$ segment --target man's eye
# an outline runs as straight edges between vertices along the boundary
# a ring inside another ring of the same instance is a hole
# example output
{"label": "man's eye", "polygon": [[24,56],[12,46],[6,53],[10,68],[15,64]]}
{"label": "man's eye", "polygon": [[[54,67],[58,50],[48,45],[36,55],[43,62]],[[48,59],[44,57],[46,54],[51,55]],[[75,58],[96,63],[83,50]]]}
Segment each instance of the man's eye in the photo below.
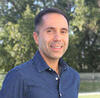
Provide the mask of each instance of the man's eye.
{"label": "man's eye", "polygon": [[47,30],[47,32],[52,32],[52,30]]}
{"label": "man's eye", "polygon": [[61,31],[61,33],[67,33],[67,31]]}

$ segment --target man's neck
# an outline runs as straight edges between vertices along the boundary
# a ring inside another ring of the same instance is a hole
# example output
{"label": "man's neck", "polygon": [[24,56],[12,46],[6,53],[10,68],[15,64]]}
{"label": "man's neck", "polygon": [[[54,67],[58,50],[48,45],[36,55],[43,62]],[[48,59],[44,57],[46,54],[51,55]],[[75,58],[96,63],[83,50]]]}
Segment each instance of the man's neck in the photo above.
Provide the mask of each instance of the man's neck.
{"label": "man's neck", "polygon": [[59,71],[58,60],[57,60],[53,61],[55,60],[51,61],[52,60],[48,61],[45,60],[49,67],[53,69],[58,75],[59,73]]}
{"label": "man's neck", "polygon": [[46,57],[40,53],[43,58],[50,68],[54,70],[58,75],[59,73],[59,66],[58,65],[59,59],[52,59],[48,57]]}

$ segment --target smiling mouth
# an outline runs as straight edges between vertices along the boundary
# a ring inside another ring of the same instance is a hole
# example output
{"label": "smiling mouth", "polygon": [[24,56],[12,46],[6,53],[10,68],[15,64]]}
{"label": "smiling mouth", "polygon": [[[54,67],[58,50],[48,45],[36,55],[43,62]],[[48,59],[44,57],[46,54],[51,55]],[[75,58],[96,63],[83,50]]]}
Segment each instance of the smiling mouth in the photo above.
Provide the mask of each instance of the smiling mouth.
{"label": "smiling mouth", "polygon": [[62,48],[62,46],[49,46],[52,48],[58,49]]}
{"label": "smiling mouth", "polygon": [[54,51],[61,51],[61,50],[63,47],[63,45],[56,45],[52,44],[54,45],[50,45],[50,48]]}
{"label": "smiling mouth", "polygon": [[64,43],[57,41],[59,42],[52,42],[50,43],[50,47],[54,50],[61,50],[63,48],[64,44]]}

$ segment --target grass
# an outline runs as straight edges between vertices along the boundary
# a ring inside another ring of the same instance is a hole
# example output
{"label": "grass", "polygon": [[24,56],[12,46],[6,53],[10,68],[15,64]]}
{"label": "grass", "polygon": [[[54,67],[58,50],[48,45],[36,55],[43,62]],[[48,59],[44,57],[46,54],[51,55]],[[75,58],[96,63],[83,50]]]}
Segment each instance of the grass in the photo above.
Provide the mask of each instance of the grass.
{"label": "grass", "polygon": [[[100,81],[81,81],[80,86],[80,92],[95,92],[100,91]],[[100,98],[100,97],[99,96],[99,98]]]}
{"label": "grass", "polygon": [[100,98],[100,95],[83,95],[81,96],[80,94],[79,98]]}

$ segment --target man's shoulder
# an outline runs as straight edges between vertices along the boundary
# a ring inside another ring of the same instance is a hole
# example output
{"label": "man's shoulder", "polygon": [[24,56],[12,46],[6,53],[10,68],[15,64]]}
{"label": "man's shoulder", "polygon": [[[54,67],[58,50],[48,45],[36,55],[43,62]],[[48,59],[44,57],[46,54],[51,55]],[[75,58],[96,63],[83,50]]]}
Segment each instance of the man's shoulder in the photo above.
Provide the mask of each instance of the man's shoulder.
{"label": "man's shoulder", "polygon": [[21,71],[27,70],[31,67],[32,63],[32,59],[28,61],[16,66],[12,69],[11,70],[11,71],[15,70],[18,71],[22,70]]}
{"label": "man's shoulder", "polygon": [[60,60],[60,64],[63,65],[64,69],[66,69],[66,71],[68,75],[72,75],[72,76],[80,78],[80,76],[78,72],[79,71],[77,71],[73,68],[66,62],[61,58]]}
{"label": "man's shoulder", "polygon": [[76,77],[80,79],[80,76],[78,71],[75,71],[77,70],[68,65],[68,68],[67,69],[69,73]]}
{"label": "man's shoulder", "polygon": [[[12,75],[10,74],[14,75],[18,75],[22,77],[26,77],[28,74],[32,74],[32,68],[33,66],[32,59],[26,62],[16,66],[7,73],[9,74]],[[33,67],[33,69],[34,69],[34,68]]]}

